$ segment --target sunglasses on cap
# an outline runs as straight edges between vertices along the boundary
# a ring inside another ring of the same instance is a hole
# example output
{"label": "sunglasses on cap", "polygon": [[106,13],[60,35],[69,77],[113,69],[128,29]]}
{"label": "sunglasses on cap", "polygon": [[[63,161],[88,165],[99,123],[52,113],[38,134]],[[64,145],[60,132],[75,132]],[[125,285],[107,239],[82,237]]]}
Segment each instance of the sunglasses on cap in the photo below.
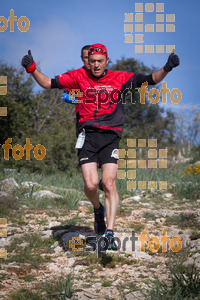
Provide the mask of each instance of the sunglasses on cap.
{"label": "sunglasses on cap", "polygon": [[102,48],[98,47],[93,48],[95,47],[93,47],[89,49],[89,52],[93,52],[106,53],[107,54],[106,50]]}

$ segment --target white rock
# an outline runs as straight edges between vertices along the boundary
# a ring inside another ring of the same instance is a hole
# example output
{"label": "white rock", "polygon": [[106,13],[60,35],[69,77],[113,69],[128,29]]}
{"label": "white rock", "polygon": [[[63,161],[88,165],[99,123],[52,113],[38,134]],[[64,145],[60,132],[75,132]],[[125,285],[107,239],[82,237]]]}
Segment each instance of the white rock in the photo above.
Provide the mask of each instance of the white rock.
{"label": "white rock", "polygon": [[192,264],[194,263],[194,259],[192,258],[190,258],[182,264],[185,266],[189,266],[187,265]]}
{"label": "white rock", "polygon": [[28,246],[29,244],[26,242],[19,244],[19,246],[24,248]]}
{"label": "white rock", "polygon": [[135,201],[140,201],[141,199],[142,198],[138,195],[139,196],[134,196],[130,198]]}
{"label": "white rock", "polygon": [[7,191],[9,192],[18,188],[19,186],[15,180],[14,178],[7,178],[9,179],[5,179],[1,181],[1,190],[3,191]]}
{"label": "white rock", "polygon": [[4,192],[0,191],[0,198],[4,197],[8,197],[10,195],[6,192]]}
{"label": "white rock", "polygon": [[59,245],[58,241],[56,241],[52,246],[51,244],[51,248],[54,249]]}
{"label": "white rock", "polygon": [[196,239],[198,240],[194,240],[190,241],[190,246],[193,247],[197,247],[195,246],[200,245],[200,239]]}
{"label": "white rock", "polygon": [[195,265],[199,270],[200,268],[200,263],[198,263],[196,264]]}
{"label": "white rock", "polygon": [[29,207],[25,205],[22,205],[22,209],[23,208],[25,209]]}
{"label": "white rock", "polygon": [[68,262],[68,266],[70,267],[74,267],[73,266],[75,262],[75,259],[73,258],[69,258]]}
{"label": "white rock", "polygon": [[146,191],[142,190],[137,191],[139,190],[136,191],[136,192],[139,196],[140,193],[141,196],[145,196],[146,195]]}
{"label": "white rock", "polygon": [[50,229],[51,227],[60,226],[61,224],[62,223],[57,221],[53,221],[52,222],[51,221],[49,225]]}
{"label": "white rock", "polygon": [[[197,258],[196,256],[195,263],[198,263],[199,265],[200,261],[200,254]],[[196,254],[198,254],[197,252]]]}
{"label": "white rock", "polygon": [[[40,191],[34,192],[32,196],[34,198],[44,198],[42,197],[49,198],[63,198],[63,196],[59,195],[47,190],[42,190]],[[29,193],[28,193],[24,195],[26,196],[24,197],[29,197]]]}
{"label": "white rock", "polygon": [[148,203],[143,203],[141,204],[145,207],[150,207],[152,205]]}
{"label": "white rock", "polygon": [[12,175],[17,174],[17,170],[15,169],[11,169],[5,168],[4,171],[5,175]]}
{"label": "white rock", "polygon": [[36,182],[26,181],[24,182],[22,182],[21,185],[22,187],[27,188],[31,187],[32,186],[42,186]]}
{"label": "white rock", "polygon": [[193,259],[197,259],[196,258],[200,257],[200,254],[199,253],[195,253],[192,257]]}
{"label": "white rock", "polygon": [[122,203],[125,204],[132,202],[132,199],[130,198],[126,198],[122,200]]}
{"label": "white rock", "polygon": [[87,201],[79,201],[78,204],[79,206],[83,206],[92,205],[91,202]]}
{"label": "white rock", "polygon": [[97,288],[102,286],[102,284],[98,282],[98,283],[93,284],[92,286],[93,288]]}
{"label": "white rock", "polygon": [[42,234],[42,238],[44,239],[48,239],[52,234],[52,230],[45,230],[47,231],[43,231]]}
{"label": "white rock", "polygon": [[85,267],[81,265],[76,265],[78,266],[75,266],[74,270],[77,271],[83,270]]}
{"label": "white rock", "polygon": [[48,265],[47,263],[47,268],[51,271],[53,271],[59,273],[60,273],[60,269],[57,265],[53,263],[49,263]]}
{"label": "white rock", "polygon": [[163,196],[168,199],[169,199],[173,198],[173,194],[169,193],[164,193]]}
{"label": "white rock", "polygon": [[66,267],[62,268],[62,273],[63,273],[67,275],[71,272],[71,269],[69,267]]}
{"label": "white rock", "polygon": [[63,251],[63,249],[59,246],[58,246],[54,249],[55,253],[59,253]]}
{"label": "white rock", "polygon": [[178,154],[177,161],[174,157],[173,161],[175,164],[189,162],[190,161],[194,159],[192,158],[184,158],[183,156],[179,155]]}
{"label": "white rock", "polygon": [[6,239],[4,238],[0,238],[0,247],[5,247],[6,243]]}

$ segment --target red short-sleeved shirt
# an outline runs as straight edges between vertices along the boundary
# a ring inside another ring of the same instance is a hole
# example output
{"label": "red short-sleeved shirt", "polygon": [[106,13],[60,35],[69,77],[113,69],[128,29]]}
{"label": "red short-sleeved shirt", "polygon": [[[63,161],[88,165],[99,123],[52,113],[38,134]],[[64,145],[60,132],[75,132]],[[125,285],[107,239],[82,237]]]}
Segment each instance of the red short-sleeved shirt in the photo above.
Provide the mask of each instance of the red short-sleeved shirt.
{"label": "red short-sleeved shirt", "polygon": [[80,103],[76,105],[76,110],[78,117],[77,131],[79,132],[82,128],[95,128],[106,129],[114,131],[121,137],[125,117],[122,99],[122,95],[132,86],[131,84],[134,80],[134,73],[131,73],[119,71],[115,71],[115,72],[108,70],[105,76],[101,78],[96,78],[91,74],[90,70],[84,70],[84,67],[76,70],[72,71],[56,76],[56,80],[59,86],[60,87],[69,91],[76,89],[82,93],[81,95],[76,93],[76,97]]}

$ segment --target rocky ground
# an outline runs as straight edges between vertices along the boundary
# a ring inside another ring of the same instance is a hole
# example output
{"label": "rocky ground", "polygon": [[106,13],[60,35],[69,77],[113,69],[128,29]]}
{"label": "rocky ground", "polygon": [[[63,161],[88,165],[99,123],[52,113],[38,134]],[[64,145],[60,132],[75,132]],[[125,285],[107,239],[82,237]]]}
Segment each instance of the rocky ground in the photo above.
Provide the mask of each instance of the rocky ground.
{"label": "rocky ground", "polygon": [[[24,298],[11,298],[12,293],[24,288],[38,295],[46,295],[48,290],[57,282],[65,278],[70,274],[74,277],[73,289],[82,289],[76,293],[77,299],[144,299],[142,293],[149,289],[149,284],[154,281],[156,277],[166,282],[169,278],[170,272],[169,267],[181,262],[186,266],[194,263],[200,270],[200,200],[176,199],[173,194],[165,191],[159,192],[153,190],[147,194],[141,191],[137,196],[131,197],[125,194],[122,198],[116,221],[115,236],[119,238],[118,242],[122,245],[118,251],[109,251],[105,254],[100,255],[93,251],[86,251],[89,247],[85,237],[96,236],[93,230],[93,214],[91,204],[84,198],[79,201],[77,208],[69,209],[47,207],[43,209],[22,204],[13,216],[7,218],[7,237],[0,238],[0,249],[7,249],[7,258],[1,258],[0,277],[0,299],[26,299]],[[28,194],[30,183],[25,182],[18,186],[13,178],[1,185],[0,198],[9,198],[9,191],[16,189],[23,189]],[[47,188],[43,187],[47,192],[42,194],[41,190],[31,197],[42,197],[44,194],[49,197],[56,197],[56,187]],[[134,235],[139,238],[146,229],[147,240],[144,251],[142,251],[140,240],[134,242],[130,240]],[[164,229],[169,239],[167,243],[167,251],[163,252],[161,240]],[[75,245],[78,250],[74,251],[69,247],[73,237],[83,241],[83,245]],[[147,243],[152,236],[157,245]],[[161,246],[155,252],[151,251],[156,245]],[[172,241],[172,237],[178,237],[178,243]],[[181,250],[177,251],[180,240],[182,244]],[[103,204],[105,198],[101,192],[101,199]],[[56,299],[49,296],[45,299]],[[39,296],[33,299],[40,299]],[[73,194],[73,189],[69,192]]]}

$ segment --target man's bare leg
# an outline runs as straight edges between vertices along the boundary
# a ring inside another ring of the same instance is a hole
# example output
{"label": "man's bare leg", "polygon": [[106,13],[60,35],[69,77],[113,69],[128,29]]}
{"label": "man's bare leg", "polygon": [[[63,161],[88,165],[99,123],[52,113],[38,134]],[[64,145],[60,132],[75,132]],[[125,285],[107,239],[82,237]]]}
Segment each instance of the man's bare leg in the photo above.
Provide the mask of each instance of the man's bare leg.
{"label": "man's bare leg", "polygon": [[108,164],[104,164],[101,166],[102,170],[102,182],[105,195],[106,218],[107,220],[107,229],[111,229],[113,230],[118,207],[119,203],[119,198],[116,187],[117,168],[117,164],[111,163],[106,163]]}
{"label": "man's bare leg", "polygon": [[98,181],[97,163],[93,162],[91,163],[83,164],[81,167],[84,183],[84,190],[86,195],[93,205],[95,209],[98,209],[100,205],[99,200]]}
{"label": "man's bare leg", "polygon": [[85,187],[84,187],[86,195],[93,205],[94,207],[94,229],[96,233],[101,235],[105,233],[106,227],[104,219],[104,208],[102,204],[101,205],[99,201],[98,180],[97,163],[88,163],[81,166],[84,182]]}

